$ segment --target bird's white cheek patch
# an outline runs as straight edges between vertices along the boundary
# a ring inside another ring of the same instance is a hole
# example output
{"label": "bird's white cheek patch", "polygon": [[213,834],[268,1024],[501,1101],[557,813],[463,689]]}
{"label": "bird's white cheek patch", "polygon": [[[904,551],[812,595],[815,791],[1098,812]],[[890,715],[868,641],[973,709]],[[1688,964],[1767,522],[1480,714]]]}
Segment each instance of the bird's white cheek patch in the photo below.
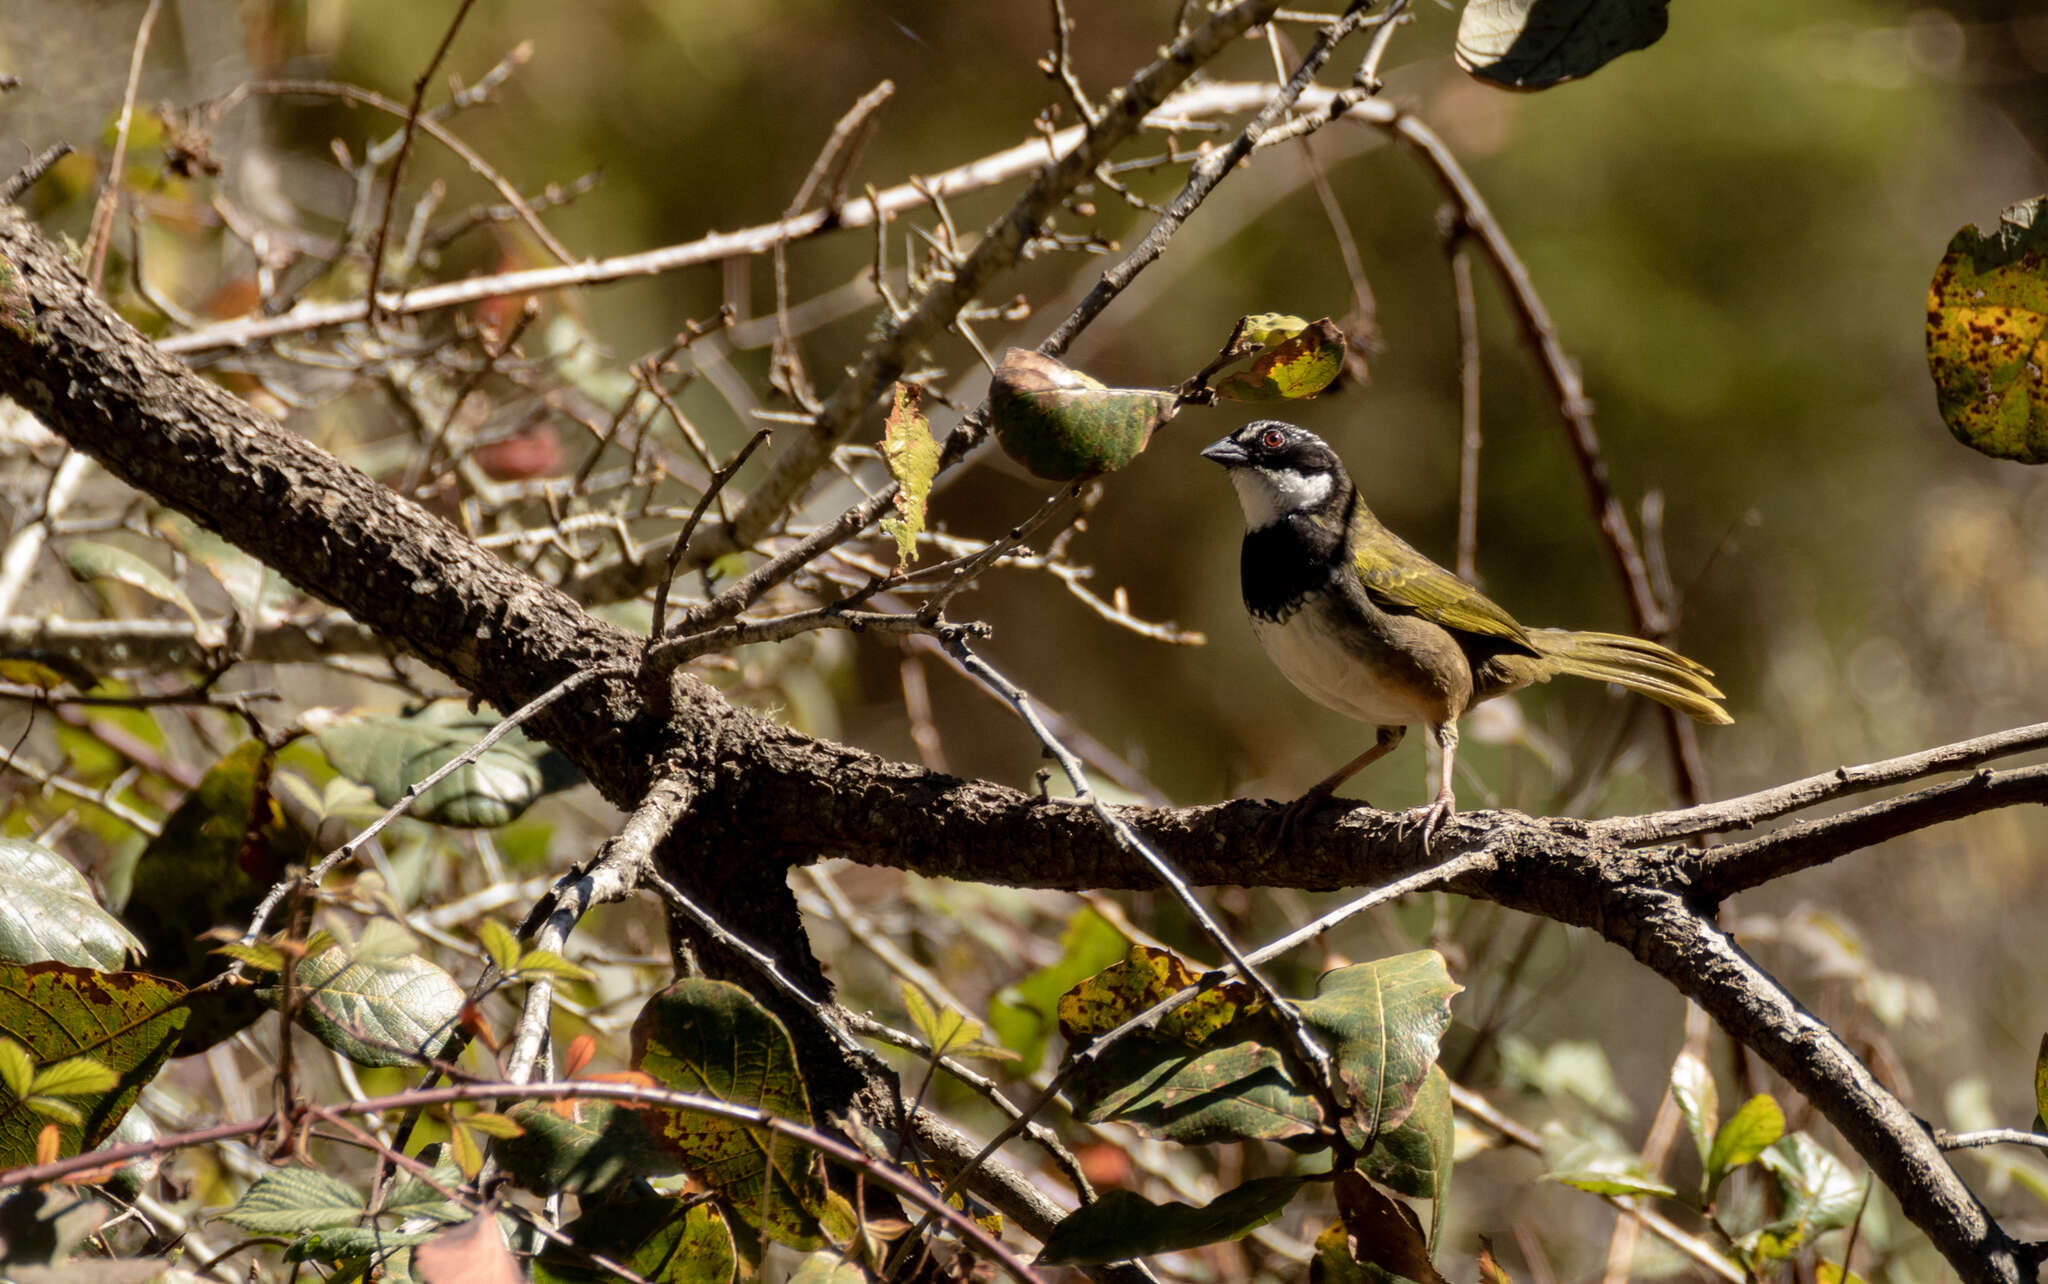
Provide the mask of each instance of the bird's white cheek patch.
{"label": "bird's white cheek patch", "polygon": [[1255,468],[1239,468],[1229,474],[1245,514],[1248,530],[1258,530],[1293,513],[1317,507],[1329,497],[1334,483],[1332,475],[1326,472],[1309,473]]}

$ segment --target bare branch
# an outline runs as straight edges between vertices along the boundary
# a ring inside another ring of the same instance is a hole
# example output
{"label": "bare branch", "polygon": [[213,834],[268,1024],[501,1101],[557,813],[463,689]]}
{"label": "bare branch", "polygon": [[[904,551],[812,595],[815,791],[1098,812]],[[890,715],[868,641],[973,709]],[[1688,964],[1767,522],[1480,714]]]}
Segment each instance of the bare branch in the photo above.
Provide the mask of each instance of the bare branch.
{"label": "bare branch", "polygon": [[474,4],[474,0],[459,0],[439,43],[414,83],[412,99],[405,113],[403,131],[387,177],[383,207],[369,256],[368,281],[364,294],[367,320],[373,328],[378,320],[379,283],[397,195],[413,140],[420,121],[426,90],[435,71],[444,59],[456,35]]}
{"label": "bare branch", "polygon": [[1968,769],[2002,757],[2048,747],[2048,723],[2037,723],[1863,765],[1846,766],[1747,795],[1699,806],[1635,817],[1621,817],[1591,822],[1588,830],[1602,838],[1630,845],[1746,828],[1841,797],[1919,779],[1942,772]]}

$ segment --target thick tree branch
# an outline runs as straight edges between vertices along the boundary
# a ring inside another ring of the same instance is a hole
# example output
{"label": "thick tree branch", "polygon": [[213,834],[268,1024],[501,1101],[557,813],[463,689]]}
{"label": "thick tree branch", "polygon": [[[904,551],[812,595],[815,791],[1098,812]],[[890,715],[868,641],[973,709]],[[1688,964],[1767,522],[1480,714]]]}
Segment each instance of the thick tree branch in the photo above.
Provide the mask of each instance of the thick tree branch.
{"label": "thick tree branch", "polygon": [[[162,354],[88,293],[79,274],[13,210],[0,211],[0,388],[114,473],[202,522],[502,708],[517,708],[573,672],[637,662],[642,640],[588,616],[569,598],[499,561],[423,510],[283,430]],[[688,674],[654,691],[629,678],[595,682],[537,716],[531,729],[567,754],[609,799],[630,808],[658,776],[687,780],[697,799],[687,843],[666,844],[664,866],[709,886],[705,910],[781,960],[811,995],[830,992],[807,953],[783,877],[785,866],[832,855],[977,881],[1067,888],[1154,887],[1153,871],[1121,848],[1090,811],[928,771],[799,734],[729,705]],[[1484,812],[1455,817],[1436,837],[1437,855],[1471,857],[1451,890],[1601,932],[1691,996],[1796,1085],[1864,1156],[1963,1280],[2021,1279],[2019,1250],[1987,1217],[1911,1116],[1875,1083],[1828,1028],[1805,1013],[1693,909],[1704,873],[1684,852],[1620,848],[1585,824]],[[1329,804],[1277,849],[1268,842],[1275,806],[1244,801],[1205,808],[1123,810],[1124,818],[1193,882],[1330,889],[1390,881],[1430,865],[1391,815]],[[1890,821],[1837,818],[1814,839],[1783,838],[1777,868],[1792,867],[1802,841],[1846,850],[1848,825],[1896,831],[1898,810]],[[847,1100],[847,1069],[818,1079],[819,1101]],[[1934,794],[1921,824],[1967,808]],[[1977,807],[2007,800],[1993,788],[1975,794]],[[730,960],[725,974],[745,977],[745,961]]]}

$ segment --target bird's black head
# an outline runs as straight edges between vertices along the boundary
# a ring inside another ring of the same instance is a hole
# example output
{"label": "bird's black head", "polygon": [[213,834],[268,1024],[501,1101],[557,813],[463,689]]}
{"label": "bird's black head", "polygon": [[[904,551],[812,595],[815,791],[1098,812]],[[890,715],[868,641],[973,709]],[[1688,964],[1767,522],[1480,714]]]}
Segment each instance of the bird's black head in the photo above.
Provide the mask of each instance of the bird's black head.
{"label": "bird's black head", "polygon": [[1301,428],[1274,419],[1252,422],[1202,450],[1202,456],[1225,466],[1237,491],[1249,530],[1258,530],[1296,514],[1320,512],[1348,501],[1351,485],[1340,459],[1320,437]]}

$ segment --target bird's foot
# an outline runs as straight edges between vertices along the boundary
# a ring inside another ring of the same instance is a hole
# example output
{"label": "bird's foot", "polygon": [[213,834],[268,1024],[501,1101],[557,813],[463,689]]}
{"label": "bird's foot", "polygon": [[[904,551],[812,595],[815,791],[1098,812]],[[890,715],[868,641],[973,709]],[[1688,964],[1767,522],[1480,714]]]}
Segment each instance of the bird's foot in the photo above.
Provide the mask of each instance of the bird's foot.
{"label": "bird's foot", "polygon": [[1447,791],[1438,794],[1432,802],[1409,810],[1402,814],[1403,824],[1420,821],[1420,845],[1425,853],[1429,851],[1434,834],[1445,819],[1455,813],[1455,797]]}

